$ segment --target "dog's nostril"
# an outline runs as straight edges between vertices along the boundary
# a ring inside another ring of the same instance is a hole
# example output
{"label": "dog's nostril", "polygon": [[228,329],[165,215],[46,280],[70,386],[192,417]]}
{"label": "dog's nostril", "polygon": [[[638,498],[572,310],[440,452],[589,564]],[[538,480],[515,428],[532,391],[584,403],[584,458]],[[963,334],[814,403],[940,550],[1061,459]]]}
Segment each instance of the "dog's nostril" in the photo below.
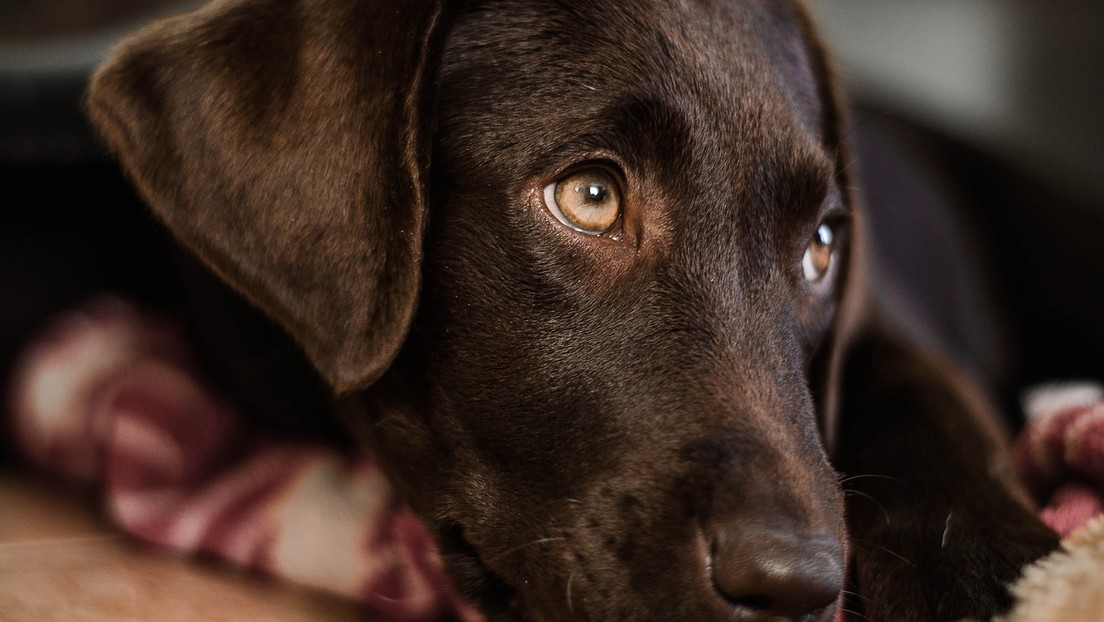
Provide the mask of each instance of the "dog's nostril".
{"label": "dog's nostril", "polygon": [[801,619],[818,613],[830,606],[838,599],[843,587],[842,555],[834,537],[804,539],[780,532],[755,530],[741,532],[738,536],[720,535],[715,539],[711,557],[712,578],[716,591],[731,604],[752,615],[772,618]]}

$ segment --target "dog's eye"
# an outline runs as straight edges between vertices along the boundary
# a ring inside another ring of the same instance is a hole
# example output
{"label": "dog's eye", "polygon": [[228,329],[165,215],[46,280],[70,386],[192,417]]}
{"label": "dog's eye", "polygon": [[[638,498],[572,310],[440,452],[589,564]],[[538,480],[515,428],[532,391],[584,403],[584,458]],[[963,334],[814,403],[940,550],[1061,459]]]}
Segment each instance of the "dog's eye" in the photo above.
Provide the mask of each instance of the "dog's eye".
{"label": "dog's eye", "polygon": [[824,280],[831,270],[837,242],[837,233],[831,224],[822,222],[817,228],[805,251],[802,261],[802,265],[804,277],[809,283],[816,284]]}
{"label": "dog's eye", "polygon": [[617,182],[611,174],[601,169],[595,168],[575,172],[545,187],[543,195],[544,201],[550,212],[563,224],[577,231],[597,236],[607,232],[618,220],[621,214],[621,199]]}

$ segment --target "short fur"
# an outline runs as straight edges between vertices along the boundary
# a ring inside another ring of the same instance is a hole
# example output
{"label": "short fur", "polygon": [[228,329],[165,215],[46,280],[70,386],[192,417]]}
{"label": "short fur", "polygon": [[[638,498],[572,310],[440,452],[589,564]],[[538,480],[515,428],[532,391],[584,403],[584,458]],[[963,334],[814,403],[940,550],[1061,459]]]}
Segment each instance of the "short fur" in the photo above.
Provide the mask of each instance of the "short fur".
{"label": "short fur", "polygon": [[[845,605],[877,620],[931,620],[990,615],[1007,607],[1006,581],[1057,544],[1010,477],[1001,432],[981,392],[964,376],[885,327],[863,285],[862,214],[851,191],[841,109],[827,61],[802,5],[784,1],[511,1],[226,0],[152,27],[123,44],[95,77],[88,100],[91,114],[155,213],[213,269],[286,327],[339,395],[341,409],[436,534],[458,589],[496,620],[829,620],[841,603],[845,551],[861,599]],[[625,236],[620,241],[587,237],[557,224],[540,205],[539,189],[586,162],[600,162],[623,178]],[[801,281],[801,251],[826,213],[849,223],[834,290],[816,295]],[[757,560],[778,561],[785,577],[772,576]],[[847,505],[837,470],[849,475]]]}

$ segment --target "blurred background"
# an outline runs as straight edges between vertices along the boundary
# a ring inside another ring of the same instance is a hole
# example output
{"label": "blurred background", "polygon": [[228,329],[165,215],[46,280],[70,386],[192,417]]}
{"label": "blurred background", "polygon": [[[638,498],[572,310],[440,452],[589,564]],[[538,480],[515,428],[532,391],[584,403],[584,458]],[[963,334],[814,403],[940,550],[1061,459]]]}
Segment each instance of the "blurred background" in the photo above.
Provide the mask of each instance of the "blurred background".
{"label": "blurred background", "polygon": [[852,94],[865,102],[886,108],[989,150],[1096,205],[1104,205],[1104,3],[1082,0],[812,0],[826,35],[836,52]]}
{"label": "blurred background", "polygon": [[875,251],[886,271],[874,278],[896,316],[910,318],[920,337],[942,349],[958,352],[1002,390],[1008,412],[1015,412],[1020,389],[1029,384],[1063,377],[1099,377],[1103,374],[1104,322],[1104,156],[1104,3],[1078,0],[811,0],[856,110],[851,131],[856,146],[860,181],[871,214]]}

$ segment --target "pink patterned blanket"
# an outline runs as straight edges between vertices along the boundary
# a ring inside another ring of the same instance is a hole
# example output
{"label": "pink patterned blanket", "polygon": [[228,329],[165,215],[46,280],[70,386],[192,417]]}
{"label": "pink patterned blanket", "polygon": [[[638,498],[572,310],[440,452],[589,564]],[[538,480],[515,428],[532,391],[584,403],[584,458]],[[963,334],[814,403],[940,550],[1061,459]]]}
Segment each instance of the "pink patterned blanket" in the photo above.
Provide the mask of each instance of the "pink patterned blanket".
{"label": "pink patterned blanket", "polygon": [[111,517],[126,531],[144,541],[185,552],[204,552],[256,570],[356,599],[396,621],[455,619],[474,622],[482,617],[452,594],[431,538],[414,514],[400,501],[370,455],[349,460],[324,447],[291,443],[273,438],[257,438],[254,430],[244,429],[234,410],[204,385],[203,376],[191,361],[187,346],[172,329],[117,299],[103,299],[59,319],[23,353],[12,380],[11,422],[16,443],[27,460],[44,471],[102,487]]}
{"label": "pink patterned blanket", "polygon": [[1043,386],[1028,393],[1024,401],[1029,422],[1018,438],[1013,451],[1017,471],[1042,507],[1041,518],[1064,538],[1104,511],[1104,388],[1094,383],[1068,383]]}
{"label": "pink patterned blanket", "polygon": [[[172,328],[116,299],[103,299],[59,319],[24,352],[12,379],[11,425],[15,440],[26,459],[43,470],[102,487],[111,516],[123,529],[142,540],[186,552],[205,552],[241,565],[355,599],[397,621],[455,619],[476,622],[482,617],[451,591],[432,540],[420,522],[398,498],[370,455],[351,460],[323,447],[257,437],[255,431],[244,428],[232,408],[207,387],[186,346]],[[1064,536],[1104,510],[1104,391],[1092,386],[1053,386],[1031,393],[1026,403],[1031,420],[1014,448],[1017,468],[1044,507],[1042,518]]]}

